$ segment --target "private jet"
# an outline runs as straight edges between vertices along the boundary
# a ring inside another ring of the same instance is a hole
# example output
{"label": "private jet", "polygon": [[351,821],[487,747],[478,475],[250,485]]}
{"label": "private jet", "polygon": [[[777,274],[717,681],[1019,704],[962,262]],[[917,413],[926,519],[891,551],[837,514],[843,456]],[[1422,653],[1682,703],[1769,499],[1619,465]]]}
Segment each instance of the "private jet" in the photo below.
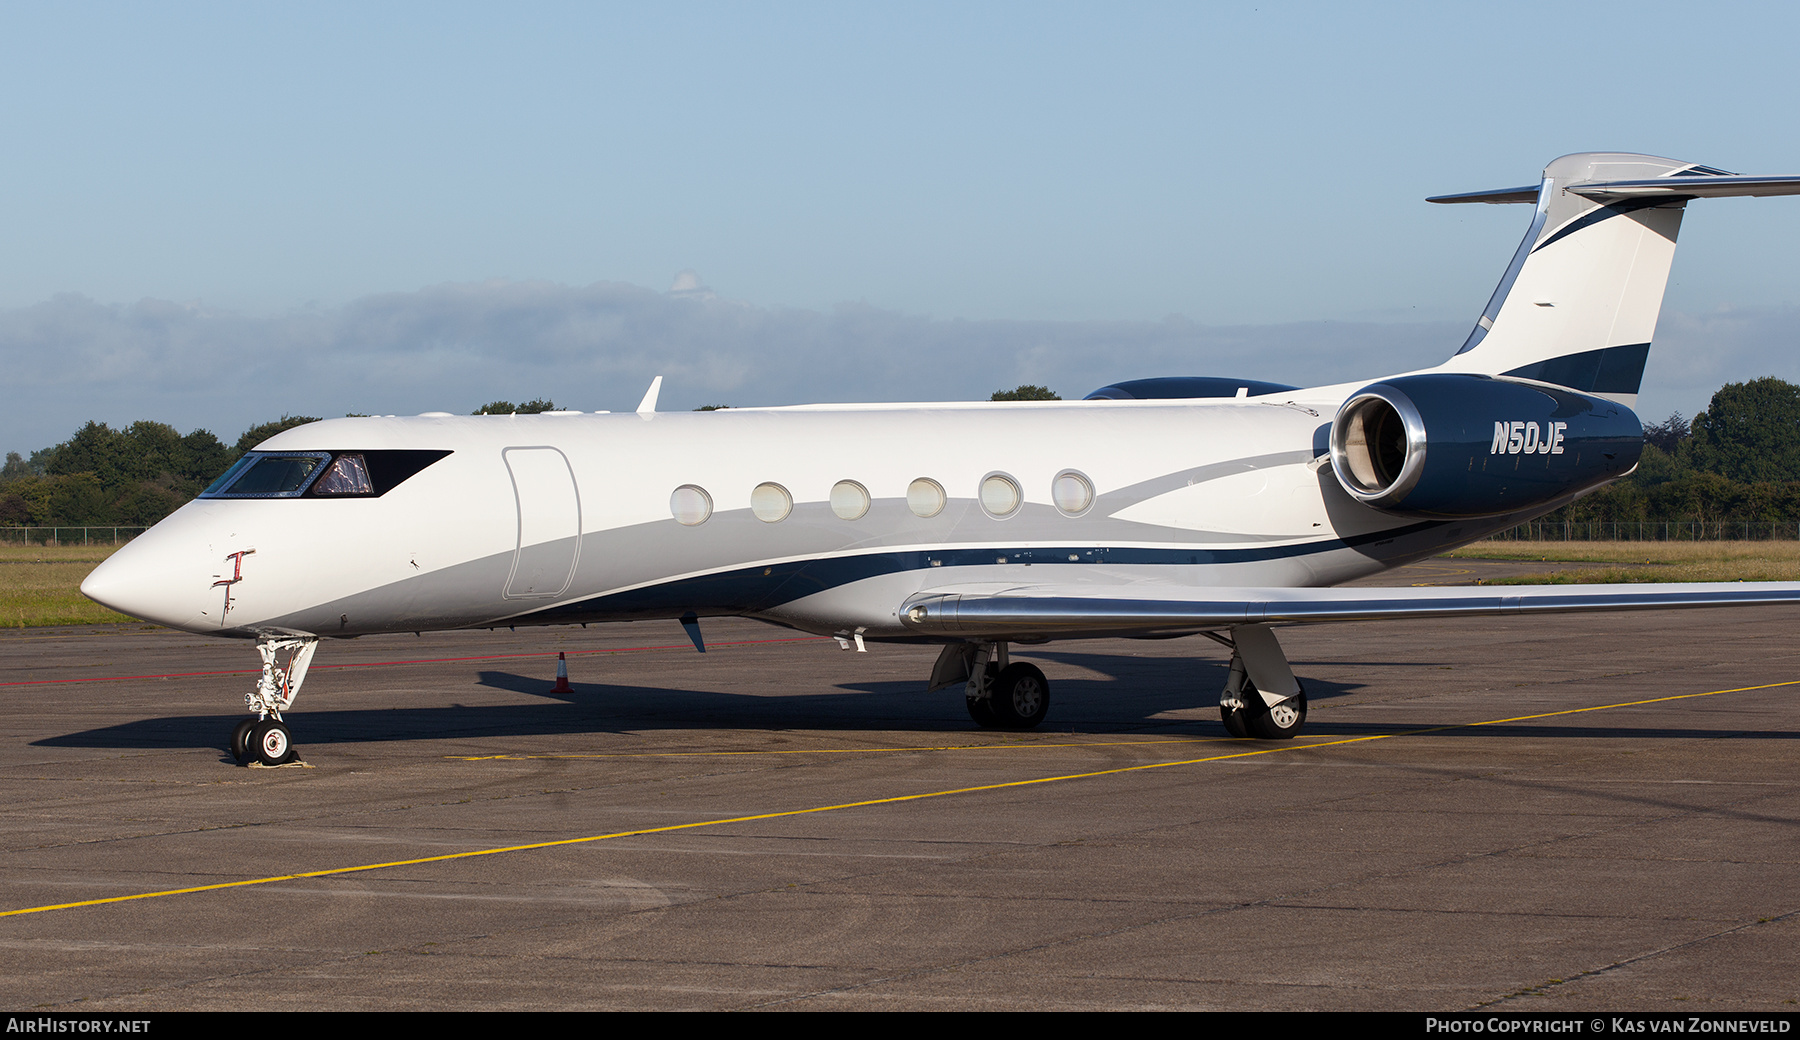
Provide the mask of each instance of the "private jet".
{"label": "private jet", "polygon": [[879,641],[941,644],[928,687],[959,687],[977,725],[1026,730],[1046,718],[1051,686],[1039,667],[1009,658],[1009,647],[1066,638],[1205,636],[1231,650],[1220,718],[1234,737],[1288,739],[1303,730],[1308,700],[1277,639],[1277,626],[1302,623],[1800,602],[1800,583],[1440,588],[1333,588],[1481,539],[1557,508],[1634,470],[1644,443],[1636,403],[1685,205],[1696,198],[1800,194],[1800,177],[1753,177],[1649,155],[1587,152],[1555,159],[1536,185],[1432,198],[1433,203],[1523,204],[1533,211],[1529,229],[1464,344],[1437,367],[1318,388],[1212,376],[1126,380],[1068,402],[811,405],[674,413],[656,411],[660,376],[635,412],[345,418],[290,429],[251,449],[199,496],[98,566],[81,586],[86,596],[123,613],[184,631],[253,641],[263,665],[231,742],[237,759],[276,766],[296,757],[287,718],[320,640],[383,633],[659,619],[681,621],[701,650],[700,619],[736,615],[836,638],[845,649]]}

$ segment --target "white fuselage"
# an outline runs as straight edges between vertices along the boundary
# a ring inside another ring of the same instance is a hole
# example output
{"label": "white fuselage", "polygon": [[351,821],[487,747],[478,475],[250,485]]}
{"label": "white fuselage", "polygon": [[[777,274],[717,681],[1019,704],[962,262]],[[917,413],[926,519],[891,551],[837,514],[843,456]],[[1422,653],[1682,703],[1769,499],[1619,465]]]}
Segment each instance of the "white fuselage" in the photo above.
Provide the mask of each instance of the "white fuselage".
{"label": "white fuselage", "polygon": [[[810,631],[905,638],[897,613],[907,596],[942,587],[1042,582],[1195,586],[1328,586],[1446,549],[1517,522],[1517,515],[1472,521],[1425,521],[1369,508],[1346,495],[1324,459],[1325,430],[1351,386],[1241,399],[803,407],[690,413],[358,418],[312,423],[261,444],[260,451],[438,450],[451,453],[377,498],[196,499],[121,551],[92,574],[83,591],[129,614],[188,631],[232,636],[321,635],[731,614],[758,617]],[[943,506],[931,514],[929,486],[942,488]],[[1021,500],[1009,511],[1008,482]]]}

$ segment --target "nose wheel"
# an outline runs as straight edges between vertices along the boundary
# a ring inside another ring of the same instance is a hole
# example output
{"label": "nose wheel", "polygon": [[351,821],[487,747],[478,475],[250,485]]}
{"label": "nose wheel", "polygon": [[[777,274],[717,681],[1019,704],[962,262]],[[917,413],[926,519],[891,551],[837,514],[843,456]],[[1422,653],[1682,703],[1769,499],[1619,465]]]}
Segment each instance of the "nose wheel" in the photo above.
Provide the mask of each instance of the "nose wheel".
{"label": "nose wheel", "polygon": [[288,728],[282,722],[271,719],[259,722],[252,728],[250,736],[250,752],[253,760],[265,766],[282,765],[296,758]]}
{"label": "nose wheel", "polygon": [[263,661],[262,673],[255,688],[246,697],[246,705],[257,717],[242,720],[233,730],[230,747],[234,758],[241,763],[255,762],[269,767],[298,761],[289,729],[281,719],[280,713],[291,706],[301,686],[317,643],[316,637],[266,637],[258,640],[257,647]]}
{"label": "nose wheel", "polygon": [[286,723],[273,719],[246,719],[235,727],[232,736],[232,754],[238,762],[247,764],[253,762],[266,766],[276,766],[299,760]]}
{"label": "nose wheel", "polygon": [[255,718],[247,718],[238,723],[233,732],[231,740],[231,752],[234,758],[240,763],[244,763],[249,760],[251,749],[251,732],[260,720]]}

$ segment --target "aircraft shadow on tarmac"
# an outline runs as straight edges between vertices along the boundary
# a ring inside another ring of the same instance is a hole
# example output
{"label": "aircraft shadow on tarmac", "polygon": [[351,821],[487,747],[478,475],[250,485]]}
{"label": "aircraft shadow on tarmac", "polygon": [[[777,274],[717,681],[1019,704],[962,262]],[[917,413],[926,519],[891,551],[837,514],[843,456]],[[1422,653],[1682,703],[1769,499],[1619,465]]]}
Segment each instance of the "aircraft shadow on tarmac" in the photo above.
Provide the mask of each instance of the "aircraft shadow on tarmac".
{"label": "aircraft shadow on tarmac", "polygon": [[[927,693],[920,681],[848,682],[817,690],[749,694],[572,681],[572,694],[555,694],[544,676],[482,670],[477,686],[540,697],[535,704],[473,705],[458,703],[454,694],[432,705],[289,713],[299,745],[720,729],[767,730],[975,732],[963,708],[960,686]],[[1033,651],[1016,655],[1049,665],[1054,698],[1050,719],[1038,733],[1151,731],[1157,735],[1225,736],[1216,712],[1217,692],[1226,681],[1227,663],[1217,660]],[[244,716],[209,714],[149,718],[37,740],[31,746],[102,748],[223,748],[233,724]],[[1577,737],[1694,737],[1699,730],[1539,722],[1444,731],[1488,736]],[[1347,737],[1456,724],[1424,714],[1401,727],[1310,719],[1307,736]],[[1301,677],[1312,705],[1362,688]],[[1799,732],[1727,729],[1704,734],[1793,739]]]}

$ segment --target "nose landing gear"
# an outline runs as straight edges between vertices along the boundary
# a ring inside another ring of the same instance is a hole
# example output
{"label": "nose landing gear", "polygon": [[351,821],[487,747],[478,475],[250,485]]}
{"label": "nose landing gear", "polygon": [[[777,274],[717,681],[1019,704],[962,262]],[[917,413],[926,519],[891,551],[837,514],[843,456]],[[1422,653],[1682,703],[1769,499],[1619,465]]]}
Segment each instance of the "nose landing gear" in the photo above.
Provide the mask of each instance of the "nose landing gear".
{"label": "nose landing gear", "polygon": [[246,706],[258,717],[241,721],[234,729],[231,740],[232,755],[240,762],[273,766],[298,761],[289,729],[281,718],[281,712],[290,707],[299,691],[317,644],[317,637],[261,637],[256,644],[263,661],[262,673],[254,689],[246,695]]}

